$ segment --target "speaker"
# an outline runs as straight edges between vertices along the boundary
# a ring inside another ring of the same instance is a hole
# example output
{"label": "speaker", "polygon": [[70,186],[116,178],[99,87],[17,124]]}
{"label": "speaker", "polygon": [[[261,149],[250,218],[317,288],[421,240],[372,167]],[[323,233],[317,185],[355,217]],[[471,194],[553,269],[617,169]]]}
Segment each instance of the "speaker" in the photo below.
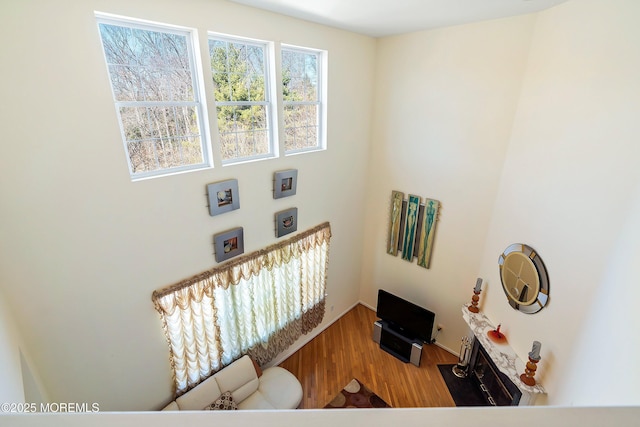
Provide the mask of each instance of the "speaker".
{"label": "speaker", "polygon": [[422,349],[422,345],[417,343],[413,343],[411,348],[410,359],[410,363],[414,364],[416,366],[420,366],[421,357]]}
{"label": "speaker", "polygon": [[373,335],[372,337],[373,341],[379,344],[381,339],[382,325],[379,321],[375,321],[373,325],[374,326],[373,331]]}

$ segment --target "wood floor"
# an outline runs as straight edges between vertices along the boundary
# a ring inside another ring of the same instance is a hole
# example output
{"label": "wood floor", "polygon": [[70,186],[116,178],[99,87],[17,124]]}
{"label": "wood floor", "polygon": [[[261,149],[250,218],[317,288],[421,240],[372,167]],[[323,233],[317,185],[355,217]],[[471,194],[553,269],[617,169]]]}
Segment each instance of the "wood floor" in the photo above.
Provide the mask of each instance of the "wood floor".
{"label": "wood floor", "polygon": [[452,364],[458,361],[457,357],[433,344],[424,346],[420,366],[404,363],[384,351],[372,340],[373,324],[377,319],[375,312],[364,306],[359,304],[306,345],[279,365],[293,373],[302,382],[303,396],[300,408],[305,409],[323,408],[351,379],[356,378],[393,407],[451,407],[455,406],[436,364]]}

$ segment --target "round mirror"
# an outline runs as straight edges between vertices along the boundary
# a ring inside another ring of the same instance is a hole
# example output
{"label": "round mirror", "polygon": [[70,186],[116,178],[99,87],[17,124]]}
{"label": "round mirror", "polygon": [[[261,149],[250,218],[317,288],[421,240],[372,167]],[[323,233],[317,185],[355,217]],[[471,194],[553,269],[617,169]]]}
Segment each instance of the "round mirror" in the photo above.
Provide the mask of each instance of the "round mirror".
{"label": "round mirror", "polygon": [[532,314],[541,310],[548,303],[549,286],[547,272],[542,260],[534,250],[527,245],[517,243],[509,246],[499,257],[499,267],[502,286],[510,305],[515,309],[528,314]]}

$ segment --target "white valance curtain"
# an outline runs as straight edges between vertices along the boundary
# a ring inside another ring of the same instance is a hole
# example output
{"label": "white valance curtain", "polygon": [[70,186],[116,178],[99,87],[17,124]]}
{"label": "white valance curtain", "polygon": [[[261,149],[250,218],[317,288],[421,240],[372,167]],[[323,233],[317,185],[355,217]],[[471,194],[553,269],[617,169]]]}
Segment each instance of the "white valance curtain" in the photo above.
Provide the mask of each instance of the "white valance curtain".
{"label": "white valance curtain", "polygon": [[153,293],[152,297],[156,310],[160,313],[170,350],[170,360],[175,382],[176,394],[180,395],[244,354],[249,354],[260,364],[267,363],[305,334],[321,323],[325,310],[326,274],[328,263],[328,252],[331,233],[329,223],[324,223],[289,239],[245,256]]}

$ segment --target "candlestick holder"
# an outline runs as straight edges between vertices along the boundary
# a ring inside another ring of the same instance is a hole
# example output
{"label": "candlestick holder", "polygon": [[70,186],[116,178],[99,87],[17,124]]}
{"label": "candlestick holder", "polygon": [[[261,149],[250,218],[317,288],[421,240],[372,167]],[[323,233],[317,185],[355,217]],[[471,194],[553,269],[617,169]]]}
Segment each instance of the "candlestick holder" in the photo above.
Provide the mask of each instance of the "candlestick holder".
{"label": "candlestick holder", "polygon": [[521,381],[525,384],[533,387],[536,383],[534,376],[537,369],[537,364],[541,358],[535,359],[529,356],[528,363],[527,361],[525,371],[520,377]]}
{"label": "candlestick holder", "polygon": [[475,290],[474,288],[474,294],[472,297],[471,305],[467,307],[469,311],[475,313],[479,313],[478,303],[479,301],[479,295],[481,292],[481,290]]}

